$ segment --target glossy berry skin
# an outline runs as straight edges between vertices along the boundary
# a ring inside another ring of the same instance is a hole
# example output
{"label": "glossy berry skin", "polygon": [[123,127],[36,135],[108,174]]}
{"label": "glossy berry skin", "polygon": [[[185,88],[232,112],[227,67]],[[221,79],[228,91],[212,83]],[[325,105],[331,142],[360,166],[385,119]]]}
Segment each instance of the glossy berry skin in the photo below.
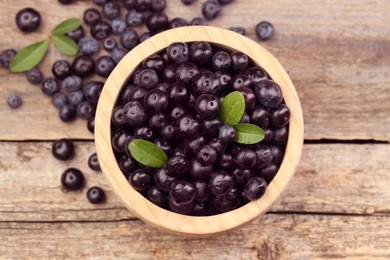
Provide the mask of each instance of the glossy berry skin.
{"label": "glossy berry skin", "polygon": [[52,66],[52,73],[54,77],[60,80],[64,79],[65,78],[71,74],[72,70],[71,66],[69,62],[65,60],[58,60],[54,62]]}
{"label": "glossy berry skin", "polygon": [[256,200],[263,196],[266,190],[267,186],[267,184],[265,180],[261,177],[256,176],[256,177],[251,178],[245,186],[243,190],[244,197],[251,201]]}
{"label": "glossy berry skin", "polygon": [[185,176],[188,171],[190,166],[189,162],[184,156],[176,155],[175,157],[175,155],[171,157],[167,160],[166,167],[167,173],[171,176],[176,177]]}
{"label": "glossy berry skin", "polygon": [[257,98],[258,101],[264,106],[268,108],[277,108],[281,103],[283,99],[282,92],[281,88],[280,87],[276,82],[269,80],[266,79],[261,81],[255,86],[255,94]]}
{"label": "glossy berry skin", "polygon": [[239,91],[242,95],[243,94],[245,101],[245,109],[247,110],[251,110],[255,109],[256,105],[256,97],[252,90],[250,88],[246,87],[243,87],[239,89]]}
{"label": "glossy berry skin", "polygon": [[144,68],[151,69],[157,72],[159,72],[163,70],[164,68],[164,64],[162,58],[158,55],[152,55],[148,57],[142,63]]}
{"label": "glossy berry skin", "polygon": [[66,37],[67,36],[73,40],[77,43],[78,43],[80,39],[84,37],[84,30],[82,26],[81,26],[76,29],[76,30],[66,33]]}
{"label": "glossy berry skin", "polygon": [[67,98],[68,96],[68,102],[74,106],[77,107],[81,102],[85,100],[85,97],[83,91],[79,90],[78,90],[76,91],[75,91],[68,93]]}
{"label": "glossy berry skin", "polygon": [[189,61],[189,49],[187,44],[185,43],[176,42],[169,45],[166,51],[168,59],[170,61],[175,64],[181,64]]}
{"label": "glossy berry skin", "polygon": [[273,155],[269,146],[267,145],[262,145],[257,149],[255,150],[256,156],[256,163],[255,168],[257,169],[261,169],[265,167],[271,163],[273,159]]}
{"label": "glossy berry skin", "polygon": [[118,106],[114,108],[112,113],[111,120],[112,124],[116,127],[120,127],[123,128],[126,124],[126,123],[123,112],[123,108]]}
{"label": "glossy berry skin", "polygon": [[98,102],[100,94],[103,88],[104,83],[99,81],[90,81],[82,88],[84,95],[87,101],[94,105],[96,105]]}
{"label": "glossy berry skin", "polygon": [[118,3],[116,2],[109,2],[105,4],[104,5],[102,11],[103,16],[108,19],[111,20],[116,18],[120,16],[120,7]]}
{"label": "glossy berry skin", "polygon": [[111,30],[113,34],[119,35],[126,29],[127,25],[125,21],[126,20],[124,20],[120,18],[116,18],[111,21]]}
{"label": "glossy berry skin", "polygon": [[41,72],[38,68],[33,68],[28,71],[27,70],[26,76],[27,80],[30,84],[37,85],[41,84],[42,80],[43,80],[43,76]]}
{"label": "glossy berry skin", "polygon": [[174,128],[175,127],[171,124],[166,124],[162,126],[160,134],[163,139],[169,142],[174,142],[176,138]]}
{"label": "glossy berry skin", "polygon": [[181,18],[175,18],[170,21],[169,22],[168,28],[170,29],[175,28],[186,26],[188,26],[189,25],[187,21],[185,19]]}
{"label": "glossy berry skin", "polygon": [[229,192],[233,187],[234,189],[235,185],[233,177],[229,172],[225,171],[216,171],[211,175],[208,186],[212,194],[223,194]]}
{"label": "glossy berry skin", "polygon": [[219,129],[223,124],[222,120],[218,117],[213,119],[203,121],[202,132],[205,136],[210,136],[210,137],[218,135]]}
{"label": "glossy berry skin", "polygon": [[236,186],[240,188],[243,188],[251,178],[255,176],[251,170],[247,169],[235,169],[233,172],[233,176]]}
{"label": "glossy berry skin", "polygon": [[208,183],[203,181],[194,181],[193,184],[196,188],[195,196],[195,200],[199,202],[204,202],[208,200],[210,196],[210,191],[208,187]]}
{"label": "glossy berry skin", "polygon": [[137,46],[139,42],[139,37],[136,31],[130,28],[127,28],[120,36],[120,43],[125,49],[130,50]]}
{"label": "glossy berry skin", "polygon": [[198,180],[208,180],[211,175],[212,174],[214,169],[212,164],[208,165],[203,165],[198,161],[195,159],[196,160],[192,160],[190,167],[190,175],[193,179]]}
{"label": "glossy berry skin", "polygon": [[138,86],[142,87],[146,89],[151,89],[155,87],[158,84],[159,80],[157,73],[152,69],[144,69],[140,71],[138,77]]}
{"label": "glossy berry skin", "polygon": [[150,92],[146,89],[141,87],[135,87],[133,88],[132,88],[127,97],[127,100],[130,101],[143,101],[145,96]]}
{"label": "glossy berry skin", "polygon": [[268,112],[264,107],[258,106],[255,110],[251,111],[250,115],[251,121],[251,123],[255,124],[262,128],[262,129],[266,129],[269,126],[270,116]]}
{"label": "glossy berry skin", "polygon": [[142,42],[148,39],[152,36],[150,32],[145,32],[139,35],[139,41]]}
{"label": "glossy berry skin", "polygon": [[88,120],[94,117],[95,113],[95,108],[92,104],[87,101],[84,101],[79,104],[78,103],[76,110],[77,108],[77,115],[82,119]]}
{"label": "glossy berry skin", "polygon": [[205,137],[201,135],[197,137],[192,139],[187,140],[187,141],[184,145],[186,146],[184,150],[187,152],[192,153],[194,156],[200,148],[201,147],[206,144],[207,141]]}
{"label": "glossy berry skin", "polygon": [[52,103],[55,107],[60,108],[64,105],[68,103],[68,98],[65,94],[61,92],[56,92],[52,97]]}
{"label": "glossy berry skin", "polygon": [[116,64],[119,63],[120,60],[126,55],[128,51],[124,49],[119,47],[116,47],[112,50],[111,55],[112,58]]}
{"label": "glossy berry skin", "polygon": [[217,165],[220,169],[224,170],[228,170],[230,171],[234,165],[234,163],[232,155],[224,153],[225,154],[220,155],[220,156],[217,161]]}
{"label": "glossy berry skin", "polygon": [[198,114],[199,118],[203,120],[209,120],[218,117],[220,109],[220,102],[218,98],[216,96],[208,94],[202,94],[197,98],[195,106],[195,109]]}
{"label": "glossy berry skin", "polygon": [[202,10],[201,10],[204,17],[208,20],[212,20],[214,19],[218,16],[222,9],[220,4],[219,4],[217,0],[206,0],[202,5]]}
{"label": "glossy berry skin", "polygon": [[150,127],[145,126],[143,127],[137,128],[135,132],[135,136],[139,137],[141,139],[152,141],[154,139],[155,135],[153,131]]}
{"label": "glossy berry skin", "polygon": [[175,178],[169,175],[168,174],[165,168],[159,168],[161,169],[157,169],[153,176],[154,177],[154,181],[158,189],[162,191],[168,192],[172,183],[175,179]]}
{"label": "glossy berry skin", "polygon": [[229,144],[235,141],[237,135],[236,131],[234,127],[229,125],[223,125],[219,130],[219,132],[218,137],[222,144]]}
{"label": "glossy berry skin", "polygon": [[249,113],[244,112],[244,113],[239,123],[250,123],[250,118],[248,114]]}
{"label": "glossy berry skin", "polygon": [[162,91],[158,89],[152,89],[144,98],[144,105],[147,111],[151,114],[155,114],[160,113],[165,111],[168,106],[168,96]]}
{"label": "glossy berry skin", "polygon": [[212,60],[212,65],[215,70],[222,71],[227,71],[230,67],[232,62],[232,58],[231,57],[227,52],[223,51],[219,51],[213,55]]}
{"label": "glossy berry skin", "polygon": [[168,28],[169,22],[169,20],[167,16],[164,12],[155,12],[153,13],[147,17],[145,23],[148,30],[153,34],[160,32]]}
{"label": "glossy berry skin", "polygon": [[27,33],[36,31],[39,29],[41,21],[41,17],[39,13],[39,12],[32,8],[24,8],[19,11],[16,15],[15,20],[17,27],[20,31],[25,32]]}
{"label": "glossy berry skin", "polygon": [[136,160],[129,155],[125,154],[119,160],[119,166],[122,172],[123,172],[128,178],[130,173],[136,170],[139,166]]}
{"label": "glossy berry skin", "polygon": [[244,27],[240,26],[234,26],[236,27],[231,27],[228,29],[234,32],[238,33],[245,36],[246,35],[246,31]]}
{"label": "glossy berry skin", "polygon": [[133,27],[140,26],[144,24],[144,14],[135,10],[130,10],[126,15],[126,22],[129,26]]}
{"label": "glossy berry skin", "polygon": [[78,42],[79,49],[82,54],[88,55],[92,55],[98,52],[99,48],[99,43],[95,38],[88,36],[84,36],[86,37],[81,38]]}
{"label": "glossy berry skin", "polygon": [[165,9],[166,7],[166,0],[151,0],[151,10],[154,11],[161,11]]}
{"label": "glossy berry skin", "polygon": [[199,73],[199,74],[195,76],[192,82],[192,90],[194,94],[198,96],[202,94],[210,94],[215,95],[217,96],[220,92],[221,89],[219,79],[216,74],[210,71],[204,71]]}
{"label": "glossy berry skin", "polygon": [[236,188],[232,188],[232,189],[225,193],[221,194],[216,194],[212,195],[210,200],[212,205],[213,206],[218,210],[221,212],[227,212],[235,209],[239,207],[241,202],[242,197]]}
{"label": "glossy berry skin", "polygon": [[84,176],[82,172],[79,169],[75,168],[67,168],[63,173],[61,177],[61,182],[62,186],[65,190],[70,191],[80,190],[84,185]]}
{"label": "glossy berry skin", "polygon": [[288,124],[291,114],[289,109],[286,105],[282,104],[279,107],[271,112],[270,117],[272,126],[276,128],[280,128]]}
{"label": "glossy berry skin", "polygon": [[167,119],[165,114],[159,113],[150,117],[149,121],[149,125],[152,130],[159,130],[163,128],[163,126],[167,124]]}
{"label": "glossy berry skin", "polygon": [[154,141],[155,144],[159,147],[165,152],[167,156],[171,156],[174,150],[172,144],[169,143],[165,140],[161,138],[156,138]]}
{"label": "glossy berry skin", "polygon": [[180,204],[176,203],[174,199],[169,196],[168,201],[168,205],[170,210],[173,212],[180,214],[188,215],[192,210],[194,205],[193,203],[184,204]]}
{"label": "glossy berry skin", "polygon": [[232,69],[237,72],[246,70],[248,68],[249,64],[249,57],[245,54],[241,52],[237,51],[231,53],[232,65]]}
{"label": "glossy berry skin", "polygon": [[108,52],[112,52],[115,47],[117,47],[117,43],[115,39],[111,37],[108,37],[103,40],[103,48]]}
{"label": "glossy berry skin", "polygon": [[140,12],[150,11],[152,6],[152,0],[137,0],[135,5],[135,9]]}
{"label": "glossy berry skin", "polygon": [[216,137],[216,138],[211,139],[209,143],[209,145],[213,146],[217,151],[218,155],[221,155],[226,149],[226,145],[222,144],[219,139],[219,138]]}
{"label": "glossy berry skin", "polygon": [[253,168],[256,164],[257,155],[256,154],[253,150],[246,148],[243,149],[242,148],[234,158],[234,161],[237,166],[241,169],[249,169]]}
{"label": "glossy berry skin", "polygon": [[186,113],[187,113],[187,109],[183,106],[182,105],[178,105],[178,106],[172,108],[169,114],[171,120],[176,121]]}
{"label": "glossy berry skin", "polygon": [[283,127],[279,128],[273,130],[273,134],[272,143],[279,146],[285,146],[288,140],[288,127],[286,126]]}
{"label": "glossy berry skin", "polygon": [[10,95],[7,100],[7,103],[10,108],[15,109],[21,106],[22,104],[22,100],[18,94],[14,93],[10,94]]}
{"label": "glossy berry skin", "polygon": [[170,99],[177,104],[182,104],[186,105],[189,100],[190,94],[188,90],[184,84],[179,82],[177,82],[172,84],[171,83],[169,90],[168,89]]}
{"label": "glossy berry skin", "polygon": [[263,21],[256,25],[255,31],[257,38],[261,41],[265,41],[271,39],[274,35],[274,29],[273,25],[269,22],[267,21]]}
{"label": "glossy berry skin", "polygon": [[99,22],[92,26],[90,30],[90,32],[93,38],[94,38],[97,40],[101,40],[108,37],[111,31],[111,27],[107,22],[103,21],[99,21]]}
{"label": "glossy berry skin", "polygon": [[87,128],[89,132],[93,134],[94,132],[95,123],[94,118],[90,118],[87,122]]}
{"label": "glossy berry skin", "polygon": [[0,63],[4,68],[8,68],[9,66],[9,64],[16,55],[17,52],[13,49],[7,49],[3,51],[2,51],[0,55]]}
{"label": "glossy berry skin", "polygon": [[83,78],[89,76],[93,74],[95,70],[95,65],[94,61],[87,55],[83,54],[77,56],[72,63],[72,69],[75,74]]}
{"label": "glossy berry skin", "polygon": [[224,73],[223,73],[216,74],[219,76],[219,78],[221,89],[223,92],[228,90],[229,89],[231,85],[232,77],[229,75]]}
{"label": "glossy berry skin", "polygon": [[183,180],[175,180],[171,185],[171,187],[169,191],[169,195],[171,199],[173,199],[175,203],[180,204],[188,204],[193,202],[195,198],[196,188],[193,184],[187,181]]}
{"label": "glossy berry skin", "polygon": [[105,55],[98,58],[95,63],[95,70],[96,74],[102,77],[106,78],[110,75],[114,68],[116,64],[115,63],[110,56],[107,56]]}
{"label": "glossy berry skin", "polygon": [[138,169],[130,174],[129,179],[129,181],[133,188],[137,190],[138,191],[142,191],[146,190],[151,186],[153,182],[153,178],[152,174],[147,171],[140,169]]}
{"label": "glossy berry skin", "polygon": [[187,84],[189,84],[192,80],[199,72],[199,70],[197,66],[193,63],[187,62],[189,63],[184,63],[178,66],[177,71],[176,69],[175,77],[177,81]]}
{"label": "glossy berry skin", "polygon": [[262,143],[267,144],[272,140],[273,136],[273,129],[272,131],[269,127],[268,129],[265,129],[265,136],[263,140],[262,139]]}
{"label": "glossy berry skin", "polygon": [[49,96],[52,96],[59,91],[59,85],[57,80],[53,77],[49,77],[42,81],[41,85],[41,89],[43,93]]}
{"label": "glossy berry skin", "polygon": [[89,188],[86,195],[89,202],[93,204],[99,204],[104,202],[105,200],[105,195],[104,190],[99,187],[95,186],[90,188]]}
{"label": "glossy berry skin", "polygon": [[88,164],[89,168],[95,171],[99,171],[101,170],[98,160],[97,155],[98,154],[94,153],[89,157],[88,162]]}
{"label": "glossy berry skin", "polygon": [[251,79],[247,76],[243,74],[237,74],[232,80],[232,88],[235,90],[240,90],[243,88],[250,88],[252,87],[252,83]]}
{"label": "glossy berry skin", "polygon": [[217,159],[218,154],[216,149],[212,146],[208,145],[204,145],[197,151],[196,155],[196,159],[203,165],[210,165],[214,163]]}
{"label": "glossy berry skin", "polygon": [[265,79],[268,79],[268,77],[266,73],[262,68],[258,67],[254,66],[256,67],[251,67],[244,72],[252,81],[253,84],[256,84]]}
{"label": "glossy berry skin", "polygon": [[165,208],[167,204],[167,195],[166,193],[161,191],[155,186],[151,186],[147,191],[146,194],[146,198],[150,201],[156,205],[160,207]]}
{"label": "glossy berry skin", "polygon": [[123,111],[127,124],[133,127],[137,127],[141,126],[147,122],[148,118],[148,116],[144,107],[141,102],[137,101],[130,101],[124,106]]}
{"label": "glossy berry skin", "polygon": [[69,104],[66,104],[62,106],[61,107],[59,110],[59,115],[60,119],[64,122],[68,122],[73,121],[76,117],[77,114],[76,109],[73,105]]}
{"label": "glossy berry skin", "polygon": [[198,135],[200,131],[200,124],[198,120],[192,116],[188,115],[184,115],[178,119],[175,124],[175,132],[177,133],[178,137],[185,138],[192,138],[198,136]]}
{"label": "glossy berry skin", "polygon": [[101,15],[99,11],[97,9],[93,8],[89,8],[85,10],[83,14],[83,19],[84,23],[90,26],[92,26],[99,22],[101,19]]}

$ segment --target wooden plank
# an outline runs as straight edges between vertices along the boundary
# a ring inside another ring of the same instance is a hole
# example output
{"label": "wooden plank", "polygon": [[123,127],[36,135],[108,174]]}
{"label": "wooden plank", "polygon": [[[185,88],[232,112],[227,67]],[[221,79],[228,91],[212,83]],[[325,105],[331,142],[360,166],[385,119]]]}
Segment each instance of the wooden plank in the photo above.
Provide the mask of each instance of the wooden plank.
{"label": "wooden plank", "polygon": [[[0,221],[102,221],[134,218],[123,206],[111,191],[102,173],[96,173],[89,169],[87,163],[88,157],[96,150],[92,142],[76,142],[76,157],[68,162],[57,161],[51,154],[51,142],[0,142],[0,182],[3,186],[0,190]],[[277,203],[271,208],[271,212],[285,212],[351,214],[363,214],[390,213],[390,188],[388,155],[390,151],[390,145],[386,144],[366,145],[345,145],[339,144],[317,145],[311,144],[304,146],[303,156],[295,176]],[[69,167],[76,167],[83,171],[86,178],[86,186],[82,191],[65,193],[61,192],[60,177],[62,172]],[[100,205],[92,205],[87,201],[85,193],[88,187],[99,185],[107,191],[107,203]]]}
{"label": "wooden plank", "polygon": [[[390,140],[390,118],[388,114],[390,110],[390,56],[385,54],[390,53],[390,43],[387,36],[390,18],[385,11],[390,9],[390,1],[377,1],[373,5],[369,0],[358,4],[351,0],[340,2],[336,0],[323,2],[319,0],[304,2],[298,0],[271,2],[250,0],[237,2],[224,8],[221,17],[211,23],[211,25],[223,27],[242,25],[246,27],[250,37],[254,39],[254,25],[261,20],[268,20],[275,24],[276,30],[276,38],[262,44],[274,54],[289,72],[301,98],[305,120],[305,139],[363,139]],[[55,139],[64,135],[81,139],[92,139],[93,135],[86,130],[84,121],[79,120],[73,124],[64,124],[58,118],[56,109],[50,105],[50,100],[42,95],[39,89],[26,83],[24,75],[12,75],[0,68],[0,96],[3,100],[13,91],[20,92],[25,102],[24,106],[17,111],[11,111],[4,102],[0,102],[0,140]],[[1,1],[0,6],[0,35],[8,35],[0,41],[0,49],[11,47],[20,48],[36,40],[44,38],[55,24],[71,16],[81,17],[84,9],[93,5],[88,1],[79,1],[68,7],[59,5],[56,1],[42,0],[40,5],[46,8],[37,8],[42,13],[43,23],[38,33],[22,34],[15,30],[14,15],[20,8],[31,5],[29,0],[18,0],[13,2]],[[168,4],[168,13],[170,17],[183,17],[188,19],[196,15],[200,15],[200,0],[193,7],[184,7],[179,0],[171,0]],[[51,47],[44,63],[41,67],[46,75],[50,75],[50,67],[53,61],[63,57]],[[30,131],[25,131],[27,124]]]}
{"label": "wooden plank", "polygon": [[87,258],[102,259],[245,259],[298,259],[302,260],[311,259],[390,259],[390,253],[390,233],[389,216],[362,217],[332,216],[281,215],[268,214],[239,229],[221,236],[199,239],[182,237],[163,233],[152,228],[139,221],[79,223],[0,223],[0,235],[2,239],[0,246],[0,252],[3,258],[10,259],[54,259],[83,259]]}

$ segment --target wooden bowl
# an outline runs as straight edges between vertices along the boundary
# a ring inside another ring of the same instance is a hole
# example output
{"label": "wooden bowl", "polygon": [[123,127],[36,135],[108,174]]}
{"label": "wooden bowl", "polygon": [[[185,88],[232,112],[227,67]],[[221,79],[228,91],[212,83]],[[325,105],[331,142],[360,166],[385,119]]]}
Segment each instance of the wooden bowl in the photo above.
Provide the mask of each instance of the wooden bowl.
{"label": "wooden bowl", "polygon": [[[295,89],[287,73],[274,57],[257,43],[246,37],[228,30],[204,26],[179,27],[156,35],[140,44],[131,51],[120,61],[107,80],[99,100],[95,120],[95,139],[99,163],[114,192],[132,213],[147,223],[164,230],[180,234],[195,236],[218,234],[238,227],[264,213],[279,196],[293,176],[301,154],[303,145],[303,117],[300,102]],[[158,52],[174,42],[193,42],[195,41],[207,41],[224,47],[228,49],[234,49],[245,53],[258,65],[265,69],[271,78],[281,86],[285,102],[291,111],[291,117],[289,125],[289,136],[284,158],[277,174],[269,185],[264,196],[237,209],[223,214],[199,217],[177,214],[159,207],[149,201],[145,198],[131,186],[121,171],[115,158],[111,143],[111,115],[118,95],[122,87],[139,64],[147,57]]]}

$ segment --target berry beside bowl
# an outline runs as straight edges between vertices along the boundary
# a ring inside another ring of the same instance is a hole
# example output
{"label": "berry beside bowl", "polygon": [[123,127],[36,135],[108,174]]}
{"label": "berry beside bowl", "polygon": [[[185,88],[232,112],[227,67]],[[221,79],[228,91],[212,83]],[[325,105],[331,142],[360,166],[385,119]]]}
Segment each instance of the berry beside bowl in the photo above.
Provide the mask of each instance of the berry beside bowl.
{"label": "berry beside bowl", "polygon": [[[95,141],[99,163],[113,191],[131,212],[150,225],[173,233],[192,236],[205,236],[219,234],[238,227],[265,213],[280,195],[294,175],[303,147],[303,115],[298,95],[286,71],[270,53],[251,39],[229,30],[205,26],[190,26],[172,29],[155,35],[131,50],[118,64],[107,79],[99,100],[95,120]],[[153,158],[145,160],[151,153]]]}

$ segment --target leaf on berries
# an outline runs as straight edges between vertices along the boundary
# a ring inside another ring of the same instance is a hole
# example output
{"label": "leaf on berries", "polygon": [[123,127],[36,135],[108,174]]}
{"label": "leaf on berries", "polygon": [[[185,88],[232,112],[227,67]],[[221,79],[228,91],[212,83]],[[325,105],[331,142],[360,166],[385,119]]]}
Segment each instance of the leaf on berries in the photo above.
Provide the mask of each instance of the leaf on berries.
{"label": "leaf on berries", "polygon": [[42,60],[46,53],[48,48],[49,42],[48,40],[45,40],[41,41],[25,47],[19,51],[10,63],[9,68],[11,72],[22,72],[27,71],[31,69],[37,65]]}
{"label": "leaf on berries", "polygon": [[254,144],[259,142],[263,140],[265,136],[265,131],[261,128],[256,125],[247,123],[241,123],[234,126],[234,129],[235,127],[237,133],[236,142],[243,144]]}
{"label": "leaf on berries", "polygon": [[237,91],[234,91],[225,96],[221,104],[220,116],[224,124],[230,125],[234,125],[238,124],[242,117],[244,113],[245,109],[245,100],[243,94]]}
{"label": "leaf on berries", "polygon": [[76,18],[71,18],[64,21],[59,24],[53,29],[51,33],[54,35],[55,34],[65,34],[69,32],[71,32],[75,30],[79,27],[80,27],[82,23],[80,19]]}
{"label": "leaf on berries", "polygon": [[168,159],[167,155],[164,152],[160,147],[153,143],[145,140],[143,140],[138,139],[131,142],[128,148],[133,158],[141,164],[155,168],[160,168],[164,167]]}
{"label": "leaf on berries", "polygon": [[67,36],[63,35],[52,35],[52,39],[57,49],[62,53],[69,56],[73,56],[78,53],[79,48],[77,43],[73,40]]}

